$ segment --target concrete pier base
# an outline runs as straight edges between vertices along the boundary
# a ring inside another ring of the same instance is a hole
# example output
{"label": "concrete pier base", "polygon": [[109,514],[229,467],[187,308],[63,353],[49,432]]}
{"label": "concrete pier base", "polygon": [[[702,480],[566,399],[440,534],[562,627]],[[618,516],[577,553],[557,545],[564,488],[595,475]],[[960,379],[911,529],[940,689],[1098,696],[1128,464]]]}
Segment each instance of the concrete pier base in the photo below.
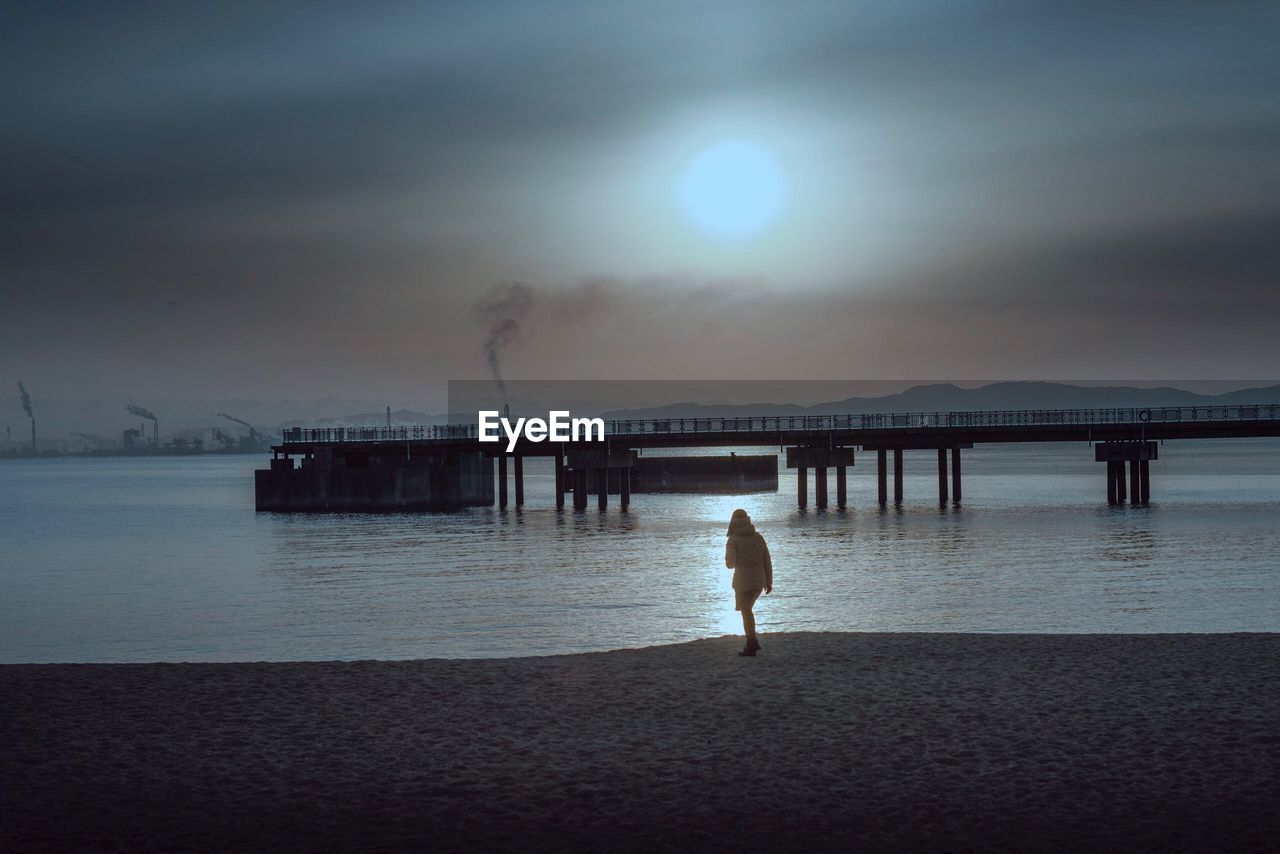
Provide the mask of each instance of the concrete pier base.
{"label": "concrete pier base", "polygon": [[620,480],[620,509],[625,510],[629,507],[631,495],[631,485],[633,469],[628,467],[618,469]]}
{"label": "concrete pier base", "polygon": [[[1149,490],[1149,462],[1158,458],[1158,443],[1154,441],[1112,441],[1095,444],[1095,460],[1107,463],[1107,500],[1109,505],[1116,506],[1124,504],[1127,498],[1134,504],[1148,504],[1150,499]],[[1126,462],[1130,475],[1130,483],[1126,484]]]}
{"label": "concrete pier base", "polygon": [[514,458],[514,480],[515,506],[520,507],[524,505],[523,456],[517,454]]}
{"label": "concrete pier base", "polygon": [[295,467],[292,458],[271,459],[269,469],[255,471],[255,506],[258,511],[287,512],[371,512],[454,509],[467,506],[490,505],[494,502],[494,480],[492,459],[481,452],[409,453],[402,448],[371,450],[357,446],[346,448],[319,448]]}
{"label": "concrete pier base", "polygon": [[836,482],[837,508],[841,510],[845,509],[847,505],[847,466],[836,466]]}
{"label": "concrete pier base", "polygon": [[[619,492],[618,484],[621,476],[630,477],[638,456],[634,450],[599,448],[569,448],[563,461],[557,464],[564,466],[572,483],[575,510],[585,510],[591,493],[597,496],[597,508],[602,511],[607,510],[609,494]],[[628,505],[632,483],[628,482],[624,506]]]}
{"label": "concrete pier base", "polygon": [[786,467],[797,470],[797,492],[798,506],[802,508],[807,505],[807,469],[813,468],[815,481],[815,503],[817,508],[822,509],[826,508],[829,502],[828,483],[828,468],[835,466],[841,473],[841,482],[837,488],[843,487],[843,470],[855,463],[854,449],[845,447],[824,447],[799,446],[786,448]]}

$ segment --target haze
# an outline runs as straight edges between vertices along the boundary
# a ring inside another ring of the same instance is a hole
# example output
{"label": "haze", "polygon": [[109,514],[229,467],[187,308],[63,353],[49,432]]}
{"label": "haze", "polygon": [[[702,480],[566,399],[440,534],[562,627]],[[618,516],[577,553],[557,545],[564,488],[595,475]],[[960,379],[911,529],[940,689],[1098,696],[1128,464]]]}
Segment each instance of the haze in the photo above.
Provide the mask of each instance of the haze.
{"label": "haze", "polygon": [[[704,3],[583,4],[370,3],[285,7],[272,4],[11,4],[0,12],[1,362],[6,390],[23,378],[38,396],[439,400],[449,379],[486,377],[492,354],[507,378],[633,378],[1176,377],[1200,379],[1280,376],[1275,336],[1280,222],[1280,20],[1269,4]],[[728,143],[764,151],[786,186],[785,204],[730,241],[691,218],[680,182],[702,153]],[[512,293],[525,295],[496,346],[492,336]]]}

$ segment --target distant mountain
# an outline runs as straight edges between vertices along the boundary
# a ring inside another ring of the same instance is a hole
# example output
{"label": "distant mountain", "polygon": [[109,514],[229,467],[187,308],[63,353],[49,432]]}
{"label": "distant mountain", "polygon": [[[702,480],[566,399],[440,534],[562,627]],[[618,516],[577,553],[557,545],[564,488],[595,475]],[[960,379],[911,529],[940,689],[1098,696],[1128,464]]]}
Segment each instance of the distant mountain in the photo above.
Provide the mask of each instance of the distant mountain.
{"label": "distant mountain", "polygon": [[1204,395],[1173,387],[1083,386],[1062,383],[1028,381],[995,383],[968,390],[949,384],[915,386],[898,394],[872,398],[852,398],[815,405],[811,409],[813,414],[846,414],[922,411],[1111,408],[1165,406],[1224,405],[1235,403],[1269,403],[1280,400],[1280,385],[1240,390],[1220,395]]}
{"label": "distant mountain", "polygon": [[813,414],[812,408],[794,404],[756,403],[750,404],[700,404],[692,402],[682,402],[662,406],[639,409],[619,409],[601,413],[600,417],[606,420],[616,419],[691,418],[749,416],[783,416]]}
{"label": "distant mountain", "polygon": [[872,397],[852,397],[806,407],[787,404],[706,405],[689,402],[642,409],[620,409],[601,414],[604,419],[629,419],[846,414],[980,410],[1007,410],[1229,405],[1252,403],[1280,403],[1280,385],[1243,389],[1218,395],[1205,395],[1173,387],[1081,386],[1062,383],[1028,381],[1024,382],[999,382],[975,388],[964,388],[951,384],[935,384],[914,386],[899,393]]}

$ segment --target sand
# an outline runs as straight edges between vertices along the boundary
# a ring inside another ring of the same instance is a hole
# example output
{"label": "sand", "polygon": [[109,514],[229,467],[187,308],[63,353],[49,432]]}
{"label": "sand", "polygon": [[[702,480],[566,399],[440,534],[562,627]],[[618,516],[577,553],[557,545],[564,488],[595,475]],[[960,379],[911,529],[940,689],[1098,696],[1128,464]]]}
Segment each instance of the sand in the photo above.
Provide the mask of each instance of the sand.
{"label": "sand", "polygon": [[499,660],[252,664],[14,665],[0,667],[0,850],[591,851],[995,851],[1267,850],[1280,838],[1280,635],[1074,636],[798,633],[766,636],[760,658],[738,659],[736,638],[595,654]]}

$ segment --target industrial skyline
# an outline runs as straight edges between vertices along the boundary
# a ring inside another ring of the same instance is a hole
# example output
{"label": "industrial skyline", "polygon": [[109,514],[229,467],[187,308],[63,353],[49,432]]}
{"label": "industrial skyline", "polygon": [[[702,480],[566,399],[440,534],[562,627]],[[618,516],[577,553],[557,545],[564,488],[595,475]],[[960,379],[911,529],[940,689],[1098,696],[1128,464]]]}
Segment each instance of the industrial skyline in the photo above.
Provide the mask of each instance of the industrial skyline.
{"label": "industrial skyline", "polygon": [[341,398],[254,400],[149,399],[146,406],[131,398],[78,400],[29,393],[21,383],[8,419],[0,421],[7,429],[0,451],[28,449],[33,445],[23,426],[27,419],[34,435],[38,416],[42,451],[101,450],[134,443],[154,448],[180,440],[181,451],[197,440],[209,451],[262,448],[284,429],[303,427],[406,427],[450,423],[474,423],[477,411],[509,404],[518,416],[547,408],[568,408],[605,418],[812,415],[900,412],[1026,410],[1169,406],[1221,407],[1280,403],[1279,381],[1077,381],[1068,383],[965,381],[616,381],[514,381],[503,388],[489,379],[449,383],[448,398],[390,404]]}

